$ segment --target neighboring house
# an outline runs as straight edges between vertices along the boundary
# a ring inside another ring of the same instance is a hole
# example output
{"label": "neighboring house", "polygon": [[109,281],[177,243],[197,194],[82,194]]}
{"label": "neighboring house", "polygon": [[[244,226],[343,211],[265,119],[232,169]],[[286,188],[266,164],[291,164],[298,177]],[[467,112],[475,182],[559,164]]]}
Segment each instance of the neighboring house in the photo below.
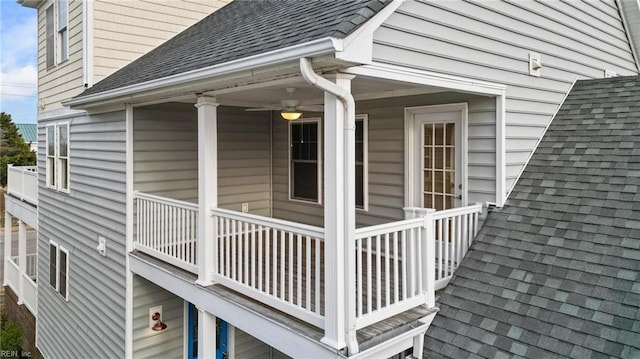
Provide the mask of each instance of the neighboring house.
{"label": "neighboring house", "polygon": [[25,142],[29,145],[31,151],[37,153],[38,142],[37,137],[37,124],[16,124],[18,132],[22,137]]}
{"label": "neighboring house", "polygon": [[[366,1],[234,1],[196,23],[140,57],[108,76],[98,73],[97,66],[109,64],[110,51],[102,51],[104,62],[99,61],[100,26],[117,15],[115,8],[139,2],[69,2],[69,43],[79,44],[83,34],[93,39],[94,47],[69,46],[67,68],[60,45],[65,43],[65,30],[46,4],[36,2],[41,19],[39,139],[39,275],[38,304],[38,347],[46,357],[258,357],[388,357],[412,348],[419,357],[425,332],[436,314],[435,290],[445,287],[477,231],[481,209],[489,205],[501,207],[545,129],[576,79],[638,74],[638,34],[624,25],[637,20],[637,3],[628,2]],[[118,28],[141,26],[146,13],[126,11],[137,19],[118,22]],[[90,10],[86,23],[95,24],[78,34],[71,19],[79,21]],[[126,38],[101,43],[131,48]],[[99,6],[106,7],[100,22]]]}
{"label": "neighboring house", "polygon": [[507,357],[640,358],[640,352],[640,135],[640,76],[577,82],[544,136],[503,208],[492,211],[456,274],[439,301],[440,310],[427,334],[425,348],[428,358],[450,357],[454,358]]}

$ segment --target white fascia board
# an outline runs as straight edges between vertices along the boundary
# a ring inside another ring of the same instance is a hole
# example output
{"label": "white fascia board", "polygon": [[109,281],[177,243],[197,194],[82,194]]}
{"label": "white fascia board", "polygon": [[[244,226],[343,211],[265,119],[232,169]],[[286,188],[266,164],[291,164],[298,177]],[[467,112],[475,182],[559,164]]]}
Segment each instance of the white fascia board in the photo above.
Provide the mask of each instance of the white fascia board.
{"label": "white fascia board", "polygon": [[38,229],[38,224],[37,207],[29,204],[18,199],[10,195],[6,194],[4,196],[5,204],[5,208],[6,212],[10,214],[17,219],[22,221],[37,231]]}
{"label": "white fascia board", "polygon": [[636,64],[637,69],[640,73],[640,26],[638,26],[638,22],[640,22],[640,0],[615,0],[621,16],[623,26],[627,35],[627,38],[630,44],[632,54]]}
{"label": "white fascia board", "polygon": [[342,60],[355,63],[368,64],[372,63],[373,41],[374,32],[387,20],[405,0],[394,0],[351,34],[342,40],[344,49],[336,54],[336,58]]}
{"label": "white fascia board", "polygon": [[78,110],[66,108],[60,108],[52,110],[38,113],[38,121],[60,120],[61,119],[78,116],[82,116],[86,115],[86,111],[82,110]]}
{"label": "white fascia board", "polygon": [[371,64],[351,67],[342,72],[376,78],[381,78],[420,85],[437,87],[464,92],[485,95],[498,96],[502,94],[506,91],[507,86],[502,84],[479,81],[474,79],[455,76],[405,67],[376,63]]}
{"label": "white fascia board", "polygon": [[156,90],[169,89],[174,86],[185,85],[193,81],[199,81],[242,71],[250,71],[257,68],[281,64],[290,61],[297,60],[302,57],[312,57],[343,51],[342,40],[330,37],[309,42],[248,57],[228,62],[157,79],[138,84],[131,85],[86,96],[79,98],[63,101],[63,105],[81,108],[85,106],[93,106],[120,100],[132,103],[137,95]]}

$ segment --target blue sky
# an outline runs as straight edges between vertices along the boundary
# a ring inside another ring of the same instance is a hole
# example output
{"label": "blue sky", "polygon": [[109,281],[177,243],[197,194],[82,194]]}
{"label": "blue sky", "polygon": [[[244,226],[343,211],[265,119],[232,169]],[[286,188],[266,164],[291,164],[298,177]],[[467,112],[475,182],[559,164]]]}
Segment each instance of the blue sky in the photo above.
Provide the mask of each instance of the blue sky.
{"label": "blue sky", "polygon": [[15,0],[0,0],[0,111],[11,114],[14,123],[37,123],[37,10],[20,6]]}

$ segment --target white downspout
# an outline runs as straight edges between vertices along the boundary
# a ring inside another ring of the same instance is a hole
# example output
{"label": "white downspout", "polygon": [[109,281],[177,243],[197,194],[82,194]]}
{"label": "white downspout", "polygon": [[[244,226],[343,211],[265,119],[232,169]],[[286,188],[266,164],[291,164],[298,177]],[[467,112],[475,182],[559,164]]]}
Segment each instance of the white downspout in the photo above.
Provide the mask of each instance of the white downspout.
{"label": "white downspout", "polygon": [[[347,343],[349,354],[352,355],[358,353],[359,349],[356,335],[355,314],[356,310],[355,306],[356,302],[355,297],[355,262],[349,257],[349,253],[355,253],[355,243],[352,241],[355,236],[355,196],[347,196],[348,200],[351,204],[346,207],[350,210],[345,213],[345,223],[348,232],[345,238],[347,245],[345,251],[347,258],[345,265],[346,273],[352,274],[346,276],[345,286],[346,300],[346,315]],[[310,59],[304,57],[300,59],[300,70],[304,79],[310,84],[337,97],[343,104],[345,108],[345,131],[355,131],[355,101],[350,91],[316,74],[312,68]],[[352,167],[355,162],[355,154],[347,150],[348,158],[346,165]],[[351,184],[353,178],[349,178]]]}

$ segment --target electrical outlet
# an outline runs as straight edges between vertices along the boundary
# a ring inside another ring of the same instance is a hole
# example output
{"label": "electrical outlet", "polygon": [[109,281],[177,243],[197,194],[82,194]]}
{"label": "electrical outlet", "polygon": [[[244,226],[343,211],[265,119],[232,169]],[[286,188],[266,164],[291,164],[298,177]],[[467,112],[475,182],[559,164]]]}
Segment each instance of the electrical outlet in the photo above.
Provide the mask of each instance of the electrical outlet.
{"label": "electrical outlet", "polygon": [[247,203],[242,203],[241,207],[241,211],[244,213],[248,213],[249,211],[249,204]]}

